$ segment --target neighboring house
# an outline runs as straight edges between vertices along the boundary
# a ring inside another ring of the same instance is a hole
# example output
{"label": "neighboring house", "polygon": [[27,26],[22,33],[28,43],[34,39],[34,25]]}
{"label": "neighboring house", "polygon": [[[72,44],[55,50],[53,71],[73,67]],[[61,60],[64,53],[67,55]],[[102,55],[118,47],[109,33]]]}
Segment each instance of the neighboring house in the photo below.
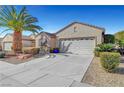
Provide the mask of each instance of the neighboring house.
{"label": "neighboring house", "polygon": [[46,42],[48,47],[52,48],[56,48],[56,36],[57,35],[46,32],[42,32],[38,34],[35,38],[35,47],[40,48],[42,43],[45,43]]}
{"label": "neighboring house", "polygon": [[[3,38],[1,42],[2,48],[2,50],[9,51],[13,50],[12,49],[13,38],[13,34],[6,34]],[[34,47],[34,44],[35,40],[28,36],[22,36],[22,43],[23,47]]]}
{"label": "neighboring house", "polygon": [[97,44],[101,44],[104,40],[104,33],[105,29],[100,27],[95,26],[83,23],[78,22],[74,22],[70,24],[57,32],[56,33],[57,39],[58,37],[59,42],[63,43],[63,45],[64,47],[69,45],[69,49],[68,50],[69,52],[78,53],[85,53],[86,51],[86,53],[90,52],[88,53],[93,53],[93,51],[95,47]]}
{"label": "neighboring house", "polygon": [[0,46],[1,44],[1,43],[3,39],[4,38],[0,38]]}
{"label": "neighboring house", "polygon": [[36,35],[32,34],[28,36],[31,37],[29,38],[35,39]]}

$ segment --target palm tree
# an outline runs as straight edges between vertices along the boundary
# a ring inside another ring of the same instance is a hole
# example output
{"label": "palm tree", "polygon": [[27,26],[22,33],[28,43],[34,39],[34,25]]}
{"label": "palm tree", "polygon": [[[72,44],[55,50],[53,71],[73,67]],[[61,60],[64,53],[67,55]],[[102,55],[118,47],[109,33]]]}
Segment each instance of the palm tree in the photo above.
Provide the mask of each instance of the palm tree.
{"label": "palm tree", "polygon": [[38,22],[37,18],[32,16],[29,13],[28,15],[28,11],[27,11],[25,6],[23,7],[22,8],[20,11],[16,11],[18,10],[14,7],[16,6],[3,6],[1,7],[0,8],[0,27],[4,27],[6,29],[0,33],[2,33],[6,31],[10,31],[9,30],[13,31],[13,43],[12,47],[14,51],[14,52],[21,51],[22,49],[22,32],[25,31],[29,31],[35,34],[36,32],[37,34],[39,29],[39,32],[42,28],[34,23]]}

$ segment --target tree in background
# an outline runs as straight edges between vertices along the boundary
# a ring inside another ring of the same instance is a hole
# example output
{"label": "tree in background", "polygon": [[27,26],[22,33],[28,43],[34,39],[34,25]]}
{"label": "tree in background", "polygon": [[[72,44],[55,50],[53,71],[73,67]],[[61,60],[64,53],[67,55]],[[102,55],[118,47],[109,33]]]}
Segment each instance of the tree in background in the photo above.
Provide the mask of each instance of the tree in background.
{"label": "tree in background", "polygon": [[114,44],[115,42],[115,36],[111,34],[106,34],[104,37],[104,43],[110,43]]}
{"label": "tree in background", "polygon": [[115,39],[120,40],[124,40],[124,31],[120,31],[120,32],[115,33]]}
{"label": "tree in background", "polygon": [[122,31],[115,33],[116,44],[117,42],[122,49],[124,46],[124,31]]}
{"label": "tree in background", "polygon": [[124,31],[121,31],[116,33],[115,34],[116,43],[119,47],[120,52],[123,56],[124,54]]}

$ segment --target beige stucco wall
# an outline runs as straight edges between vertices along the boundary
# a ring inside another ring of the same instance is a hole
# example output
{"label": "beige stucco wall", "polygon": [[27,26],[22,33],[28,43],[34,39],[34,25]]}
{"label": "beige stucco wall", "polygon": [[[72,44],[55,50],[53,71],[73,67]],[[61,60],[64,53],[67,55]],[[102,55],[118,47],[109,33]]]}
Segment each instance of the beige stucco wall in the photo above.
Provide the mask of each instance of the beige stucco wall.
{"label": "beige stucco wall", "polygon": [[56,37],[52,37],[47,35],[43,33],[39,35],[35,38],[35,47],[39,48],[40,46],[40,44],[42,39],[40,39],[44,36],[47,38],[49,47],[51,48],[55,48],[56,46]]}
{"label": "beige stucco wall", "polygon": [[[67,38],[82,37],[96,37],[97,41],[97,44],[99,44],[103,42],[102,32],[104,32],[100,29],[99,29],[85,25],[80,24],[76,23],[77,24],[74,24],[69,27],[65,29],[59,33],[57,35],[58,38]],[[76,27],[75,31],[74,32],[74,27]]]}
{"label": "beige stucco wall", "polygon": [[33,47],[32,41],[26,40],[22,40],[23,47]]}
{"label": "beige stucco wall", "polygon": [[35,35],[30,35],[31,40],[32,39],[35,39]]}
{"label": "beige stucco wall", "polygon": [[41,36],[39,34],[35,39],[35,47],[38,48],[40,47],[40,42]]}
{"label": "beige stucco wall", "polygon": [[5,39],[4,37],[2,41],[3,42],[7,42],[5,41],[9,42],[12,42],[13,41],[13,37],[10,35],[6,35]]}
{"label": "beige stucco wall", "polygon": [[56,37],[51,37],[50,42],[51,48],[56,48]]}

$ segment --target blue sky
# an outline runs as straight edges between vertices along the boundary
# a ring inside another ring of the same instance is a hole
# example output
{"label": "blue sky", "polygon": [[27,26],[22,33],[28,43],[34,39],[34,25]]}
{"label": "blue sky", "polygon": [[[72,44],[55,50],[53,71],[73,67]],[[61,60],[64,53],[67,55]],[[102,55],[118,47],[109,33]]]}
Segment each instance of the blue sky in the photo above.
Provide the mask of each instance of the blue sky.
{"label": "blue sky", "polygon": [[[60,29],[69,24],[72,22],[77,21],[94,25],[105,28],[107,33],[113,34],[119,31],[124,30],[124,6],[91,6],[83,6],[85,5],[79,6],[70,6],[72,5],[64,6],[53,6],[55,5],[49,6],[42,6],[44,5],[38,6],[35,5],[31,6],[26,6],[29,13],[35,17],[37,17],[39,21],[38,24],[39,25],[43,28],[43,31],[52,32],[56,32]],[[23,33],[27,35],[32,34],[28,32],[27,32]],[[23,6],[17,6],[17,9],[19,9]],[[5,35],[6,33],[2,34]]]}

